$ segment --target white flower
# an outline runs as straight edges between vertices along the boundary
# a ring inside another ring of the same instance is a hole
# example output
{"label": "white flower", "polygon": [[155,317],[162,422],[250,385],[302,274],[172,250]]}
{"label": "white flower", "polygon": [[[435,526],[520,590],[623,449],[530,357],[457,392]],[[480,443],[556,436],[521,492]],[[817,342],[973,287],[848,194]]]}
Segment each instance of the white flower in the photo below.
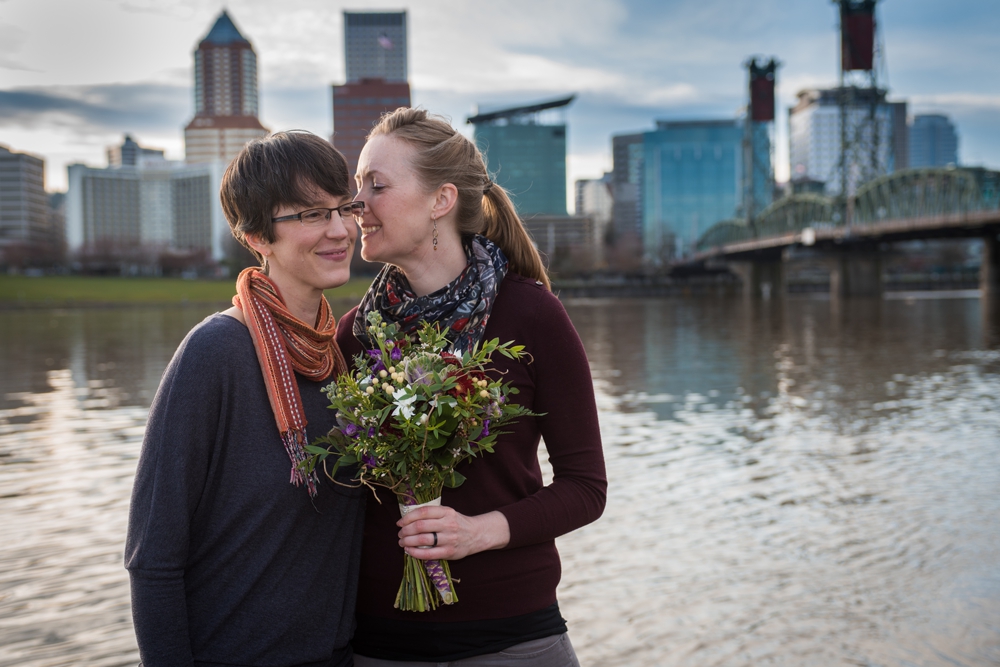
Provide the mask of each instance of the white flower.
{"label": "white flower", "polygon": [[396,408],[393,412],[393,416],[400,415],[405,419],[409,420],[414,415],[415,411],[413,404],[417,398],[416,394],[411,394],[407,397],[408,392],[404,387],[397,390],[392,394]]}

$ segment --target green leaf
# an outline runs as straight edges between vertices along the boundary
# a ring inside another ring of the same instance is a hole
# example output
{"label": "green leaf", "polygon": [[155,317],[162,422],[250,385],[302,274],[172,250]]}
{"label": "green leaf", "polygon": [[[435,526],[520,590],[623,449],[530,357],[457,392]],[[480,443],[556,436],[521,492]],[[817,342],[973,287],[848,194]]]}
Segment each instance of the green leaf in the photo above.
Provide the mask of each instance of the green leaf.
{"label": "green leaf", "polygon": [[452,470],[449,474],[445,476],[444,482],[444,486],[452,489],[457,488],[463,484],[466,480],[466,477],[456,471]]}

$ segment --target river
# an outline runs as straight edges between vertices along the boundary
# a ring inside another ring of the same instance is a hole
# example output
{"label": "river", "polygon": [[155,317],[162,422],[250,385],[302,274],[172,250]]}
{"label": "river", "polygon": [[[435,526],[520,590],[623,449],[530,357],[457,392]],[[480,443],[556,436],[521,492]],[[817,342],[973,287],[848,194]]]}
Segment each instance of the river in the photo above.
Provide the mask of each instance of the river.
{"label": "river", "polygon": [[[1000,665],[1000,319],[974,298],[898,299],[829,301],[802,297],[756,303],[726,298],[570,300],[565,304],[588,350],[597,392],[610,484],[608,507],[601,520],[558,540],[565,571],[558,596],[584,666],[723,665]],[[115,666],[137,663],[122,553],[129,495],[149,404],[163,368],[185,333],[214,308],[19,310],[0,313],[0,667]]]}

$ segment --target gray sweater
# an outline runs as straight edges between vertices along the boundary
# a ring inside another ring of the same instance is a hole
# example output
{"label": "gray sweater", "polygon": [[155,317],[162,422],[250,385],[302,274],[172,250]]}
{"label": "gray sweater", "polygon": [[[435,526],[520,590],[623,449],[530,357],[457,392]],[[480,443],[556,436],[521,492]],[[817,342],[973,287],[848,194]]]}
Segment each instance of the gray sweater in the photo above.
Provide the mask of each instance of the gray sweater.
{"label": "gray sweater", "polygon": [[[183,341],[166,370],[150,412],[132,496],[124,563],[131,576],[132,614],[144,667],[210,665],[261,667],[352,665],[350,648],[365,503],[362,490],[342,487],[322,479],[317,497],[311,500],[305,487],[289,483],[291,464],[280,439],[248,329],[234,318],[216,313],[195,327]],[[321,389],[323,385],[297,377],[307,419],[309,439],[325,434],[334,422]]]}

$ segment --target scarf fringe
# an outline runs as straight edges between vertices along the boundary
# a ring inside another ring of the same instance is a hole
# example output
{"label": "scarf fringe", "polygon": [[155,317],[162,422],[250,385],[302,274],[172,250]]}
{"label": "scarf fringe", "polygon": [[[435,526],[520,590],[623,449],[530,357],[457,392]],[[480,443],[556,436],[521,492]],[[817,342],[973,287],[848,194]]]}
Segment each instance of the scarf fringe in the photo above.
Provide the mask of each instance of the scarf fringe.
{"label": "scarf fringe", "polygon": [[305,474],[300,466],[306,459],[306,420],[295,373],[315,381],[346,372],[346,363],[335,341],[335,321],[326,298],[321,298],[317,324],[313,326],[296,318],[287,308],[276,285],[256,266],[242,271],[237,280],[237,293],[232,302],[242,310],[257,354],[268,396],[280,436],[291,462],[290,482],[297,486],[306,483],[310,497],[317,494],[318,474]]}
{"label": "scarf fringe", "polygon": [[291,469],[290,482],[297,487],[305,482],[310,497],[315,497],[318,492],[317,484],[318,478],[315,471],[307,475],[300,466],[308,458],[304,448],[307,442],[305,430],[292,429],[282,434],[282,441],[286,451],[293,464]]}

